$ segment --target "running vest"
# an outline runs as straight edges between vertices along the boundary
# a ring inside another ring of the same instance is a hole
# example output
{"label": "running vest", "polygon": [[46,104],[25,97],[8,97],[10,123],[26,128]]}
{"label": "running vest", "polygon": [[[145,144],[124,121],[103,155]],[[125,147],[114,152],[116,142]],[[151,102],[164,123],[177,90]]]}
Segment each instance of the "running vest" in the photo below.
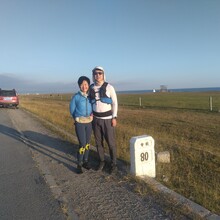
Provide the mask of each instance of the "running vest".
{"label": "running vest", "polygon": [[106,88],[108,84],[107,82],[104,82],[102,86],[100,87],[99,91],[99,95],[100,99],[96,99],[95,94],[98,92],[95,92],[94,88],[94,84],[91,85],[90,88],[89,96],[91,100],[92,105],[93,104],[98,101],[100,101],[104,103],[111,104],[112,104],[112,100],[111,98],[107,96],[106,92]]}

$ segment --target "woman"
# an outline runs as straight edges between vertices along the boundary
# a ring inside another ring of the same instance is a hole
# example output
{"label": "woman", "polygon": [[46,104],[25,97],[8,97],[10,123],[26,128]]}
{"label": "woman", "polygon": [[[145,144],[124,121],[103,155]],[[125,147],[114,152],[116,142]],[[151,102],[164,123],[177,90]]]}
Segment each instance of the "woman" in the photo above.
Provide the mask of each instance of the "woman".
{"label": "woman", "polygon": [[86,76],[82,76],[78,79],[78,83],[80,90],[80,91],[73,96],[70,102],[70,112],[75,122],[75,129],[76,133],[79,143],[79,148],[77,154],[78,163],[77,168],[77,173],[81,174],[82,173],[83,173],[82,167],[87,168],[85,169],[90,169],[88,162],[89,150],[92,131],[92,123],[91,123],[93,119],[92,112],[92,108],[88,94],[90,84],[90,80]]}

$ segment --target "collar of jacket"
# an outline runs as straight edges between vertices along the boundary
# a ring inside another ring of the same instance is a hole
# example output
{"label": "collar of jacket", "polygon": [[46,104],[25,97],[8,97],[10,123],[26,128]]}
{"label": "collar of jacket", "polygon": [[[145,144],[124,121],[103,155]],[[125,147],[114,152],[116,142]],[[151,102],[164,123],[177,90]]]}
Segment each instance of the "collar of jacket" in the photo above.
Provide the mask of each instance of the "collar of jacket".
{"label": "collar of jacket", "polygon": [[86,94],[81,91],[79,91],[79,95],[80,93],[83,97],[87,98],[88,97],[88,93],[86,93]]}

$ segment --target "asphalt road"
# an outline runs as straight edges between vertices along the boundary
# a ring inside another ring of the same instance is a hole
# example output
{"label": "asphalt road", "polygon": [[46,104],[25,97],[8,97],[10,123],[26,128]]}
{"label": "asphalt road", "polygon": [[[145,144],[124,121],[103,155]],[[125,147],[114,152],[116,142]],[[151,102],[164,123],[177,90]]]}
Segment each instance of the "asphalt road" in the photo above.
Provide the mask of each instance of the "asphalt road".
{"label": "asphalt road", "polygon": [[64,215],[57,200],[53,196],[49,188],[40,172],[36,166],[31,153],[26,144],[22,142],[19,132],[14,128],[8,113],[10,111],[18,111],[13,109],[4,109],[0,108],[0,220],[8,219],[6,220],[15,219],[30,220],[61,219],[65,219]]}

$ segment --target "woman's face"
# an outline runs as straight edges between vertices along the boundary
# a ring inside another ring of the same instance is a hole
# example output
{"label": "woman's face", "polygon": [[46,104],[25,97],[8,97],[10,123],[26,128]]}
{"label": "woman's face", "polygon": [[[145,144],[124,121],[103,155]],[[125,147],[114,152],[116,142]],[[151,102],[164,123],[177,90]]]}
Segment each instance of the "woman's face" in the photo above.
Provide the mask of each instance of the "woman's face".
{"label": "woman's face", "polygon": [[85,79],[80,86],[80,90],[84,93],[87,93],[89,89],[89,86],[87,81]]}

